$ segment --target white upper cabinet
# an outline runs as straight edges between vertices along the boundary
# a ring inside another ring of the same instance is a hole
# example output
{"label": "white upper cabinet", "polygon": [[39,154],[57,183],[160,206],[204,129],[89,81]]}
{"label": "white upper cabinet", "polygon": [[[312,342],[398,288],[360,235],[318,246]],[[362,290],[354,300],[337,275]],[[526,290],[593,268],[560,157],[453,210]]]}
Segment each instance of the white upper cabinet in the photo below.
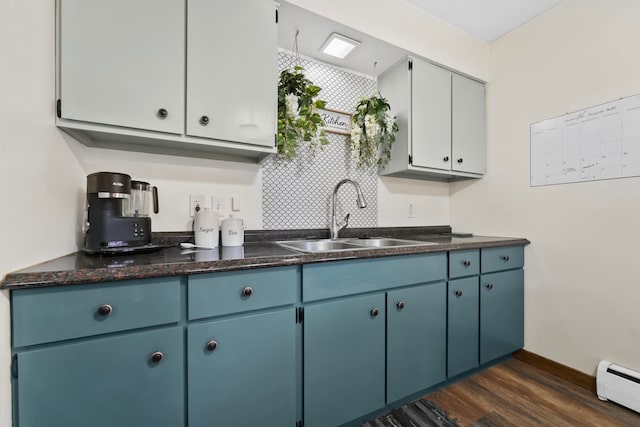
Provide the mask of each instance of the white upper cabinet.
{"label": "white upper cabinet", "polygon": [[396,116],[400,128],[393,146],[391,162],[378,174],[422,179],[451,180],[461,178],[479,178],[485,173],[485,149],[486,141],[484,84],[457,74],[418,58],[410,58],[395,65],[381,75],[379,79],[380,93],[389,101],[392,111]]}
{"label": "white upper cabinet", "polygon": [[274,4],[263,0],[226,1],[221,0],[188,0],[187,68],[187,113],[186,134],[194,136],[227,140],[273,147],[275,142],[277,107],[277,34],[276,9]]}
{"label": "white upper cabinet", "polygon": [[256,161],[276,152],[275,143],[277,120],[277,3],[269,0],[224,1],[218,0],[58,0],[57,125],[83,143],[102,147],[185,155]]}
{"label": "white upper cabinet", "polygon": [[179,134],[183,132],[184,104],[185,10],[183,0],[60,0],[60,80],[61,118],[96,123]]}
{"label": "white upper cabinet", "polygon": [[485,88],[483,83],[452,73],[452,142],[451,146],[452,154],[452,170],[461,172],[472,173],[481,175],[485,173],[486,122],[485,113]]}
{"label": "white upper cabinet", "polygon": [[451,164],[450,160],[451,150],[451,73],[441,68],[420,60],[412,60],[411,76],[411,142],[412,164],[421,167],[449,170]]}

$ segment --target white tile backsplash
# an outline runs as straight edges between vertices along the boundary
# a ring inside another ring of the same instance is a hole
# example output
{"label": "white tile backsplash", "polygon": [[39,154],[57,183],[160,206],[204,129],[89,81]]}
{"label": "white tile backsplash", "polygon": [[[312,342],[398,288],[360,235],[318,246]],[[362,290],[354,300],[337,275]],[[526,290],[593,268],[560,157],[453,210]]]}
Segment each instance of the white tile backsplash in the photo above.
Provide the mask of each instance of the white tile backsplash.
{"label": "white tile backsplash", "polygon": [[[327,132],[330,143],[314,156],[304,147],[298,148],[298,157],[289,163],[276,156],[267,159],[262,166],[263,182],[262,193],[263,229],[287,229],[320,228],[328,227],[331,213],[331,198],[334,186],[342,179],[349,178],[359,183],[367,202],[367,208],[358,209],[356,203],[356,193],[354,187],[348,184],[340,188],[338,195],[337,213],[339,218],[351,213],[349,227],[376,227],[378,222],[378,178],[376,168],[357,169],[351,160],[348,147],[349,136]],[[372,78],[305,58],[300,58],[300,65],[304,67],[305,76],[316,85],[322,88],[318,98],[327,102],[327,107],[351,113],[360,97],[370,95],[375,88],[375,83]],[[279,68],[284,69],[292,65],[292,55],[285,52],[279,52]]]}

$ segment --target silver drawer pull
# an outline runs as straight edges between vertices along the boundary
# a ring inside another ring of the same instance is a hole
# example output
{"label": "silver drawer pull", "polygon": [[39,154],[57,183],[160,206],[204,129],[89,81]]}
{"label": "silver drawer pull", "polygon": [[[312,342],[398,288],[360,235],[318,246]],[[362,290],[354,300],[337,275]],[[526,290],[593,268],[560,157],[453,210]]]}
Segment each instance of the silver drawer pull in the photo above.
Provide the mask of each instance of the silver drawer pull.
{"label": "silver drawer pull", "polygon": [[242,294],[245,297],[250,297],[253,293],[253,289],[250,287],[248,286],[244,288],[243,287]]}

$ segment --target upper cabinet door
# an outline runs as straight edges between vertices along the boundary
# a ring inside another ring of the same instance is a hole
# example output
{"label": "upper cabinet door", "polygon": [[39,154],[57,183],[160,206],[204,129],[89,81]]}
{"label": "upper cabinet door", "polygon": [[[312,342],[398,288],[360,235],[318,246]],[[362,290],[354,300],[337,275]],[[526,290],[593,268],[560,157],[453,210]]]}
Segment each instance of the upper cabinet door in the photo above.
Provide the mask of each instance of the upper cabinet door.
{"label": "upper cabinet door", "polygon": [[414,59],[412,69],[412,113],[411,122],[412,134],[411,138],[412,164],[416,166],[447,170],[451,170],[451,73],[448,71],[422,60]]}
{"label": "upper cabinet door", "polygon": [[485,89],[484,84],[459,75],[453,74],[452,79],[452,164],[451,168],[456,171],[480,174],[485,174],[485,156],[486,136],[485,113]]}
{"label": "upper cabinet door", "polygon": [[187,108],[186,131],[188,135],[272,147],[275,142],[277,115],[277,39],[276,4],[267,0],[224,1],[220,0],[190,0],[188,4],[187,67]]}
{"label": "upper cabinet door", "polygon": [[59,40],[60,46],[60,94],[62,118],[110,125],[180,134],[184,128],[184,66],[185,44],[185,0],[59,0],[60,12]]}

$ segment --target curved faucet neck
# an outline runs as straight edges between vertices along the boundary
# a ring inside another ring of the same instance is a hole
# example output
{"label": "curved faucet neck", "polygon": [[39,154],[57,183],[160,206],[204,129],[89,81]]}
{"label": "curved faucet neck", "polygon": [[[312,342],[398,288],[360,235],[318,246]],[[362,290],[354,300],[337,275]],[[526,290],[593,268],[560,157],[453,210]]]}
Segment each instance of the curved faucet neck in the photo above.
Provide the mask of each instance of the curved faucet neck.
{"label": "curved faucet neck", "polygon": [[357,205],[361,209],[366,207],[366,203],[360,187],[358,183],[350,179],[344,179],[339,181],[334,188],[332,196],[332,213],[330,227],[330,231],[331,239],[337,239],[339,231],[347,227],[348,224],[349,214],[345,217],[344,222],[339,222],[336,217],[337,194],[340,187],[344,184],[349,183],[353,185],[357,193]]}

